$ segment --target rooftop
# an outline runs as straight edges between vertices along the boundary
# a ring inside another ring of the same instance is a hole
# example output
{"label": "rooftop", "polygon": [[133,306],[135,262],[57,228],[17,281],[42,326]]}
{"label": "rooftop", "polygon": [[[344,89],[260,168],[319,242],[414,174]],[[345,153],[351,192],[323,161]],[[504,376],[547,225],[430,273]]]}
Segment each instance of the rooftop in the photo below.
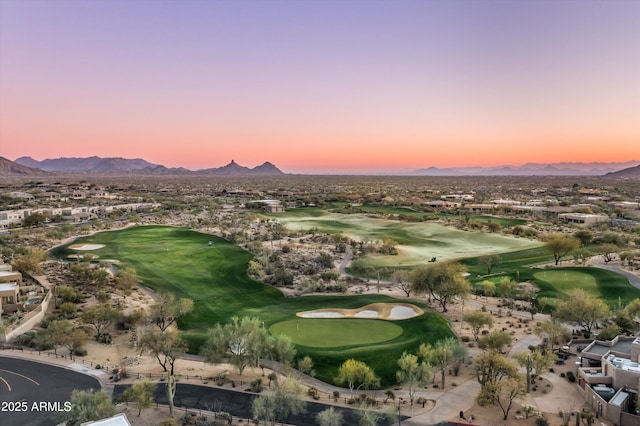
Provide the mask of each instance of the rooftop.
{"label": "rooftop", "polygon": [[17,284],[13,283],[3,283],[1,284],[0,285],[0,291],[15,291],[17,288]]}
{"label": "rooftop", "polygon": [[632,338],[617,338],[612,341],[603,342],[595,340],[592,345],[588,346],[582,353],[596,355],[601,357],[611,351],[629,356],[630,356],[631,352],[631,347],[636,339]]}

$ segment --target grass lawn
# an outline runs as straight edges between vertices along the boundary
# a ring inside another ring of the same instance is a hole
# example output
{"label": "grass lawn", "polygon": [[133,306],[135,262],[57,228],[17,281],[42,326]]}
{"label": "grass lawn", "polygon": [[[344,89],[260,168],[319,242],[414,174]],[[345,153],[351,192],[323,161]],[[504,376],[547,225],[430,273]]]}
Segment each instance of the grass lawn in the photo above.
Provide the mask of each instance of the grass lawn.
{"label": "grass lawn", "polygon": [[389,341],[402,335],[403,331],[402,327],[389,321],[373,319],[317,319],[306,318],[279,322],[271,326],[269,330],[273,334],[288,336],[296,344],[310,347],[327,348],[354,347]]}
{"label": "grass lawn", "polygon": [[419,222],[405,222],[394,220],[370,217],[365,214],[348,214],[323,212],[316,209],[295,209],[276,216],[277,220],[291,230],[303,230],[316,229],[320,232],[344,234],[356,240],[380,240],[384,237],[389,237],[398,242],[398,255],[372,255],[361,258],[373,268],[397,267],[410,267],[425,263],[434,257],[440,260],[445,259],[461,258],[488,253],[500,253],[539,247],[541,243],[531,240],[481,232],[469,232],[435,223]]}
{"label": "grass lawn", "polygon": [[[78,239],[72,244],[104,244],[104,248],[89,252],[103,259],[118,259],[121,265],[135,268],[141,282],[156,291],[169,291],[180,297],[194,299],[194,310],[178,322],[192,353],[197,353],[205,339],[207,330],[217,323],[224,323],[234,316],[246,316],[259,317],[268,328],[279,322],[297,319],[296,312],[326,308],[355,309],[371,303],[396,301],[390,297],[378,295],[324,296],[285,298],[279,290],[251,280],[245,273],[252,255],[237,246],[219,238],[187,229],[162,226],[140,226],[117,231],[109,231]],[[420,344],[431,342],[453,335],[446,321],[418,301],[406,300],[424,309],[426,314],[414,318],[392,322],[403,330],[399,336],[386,340],[390,336],[388,322],[379,320],[368,320],[367,328],[380,328],[380,332],[385,338],[374,337],[372,342],[336,347],[315,347],[297,344],[298,356],[310,355],[314,361],[319,379],[331,382],[336,375],[339,365],[347,359],[353,357],[368,363],[382,379],[384,385],[395,383],[396,362],[403,351],[416,352]],[[52,251],[54,256],[66,259],[77,252],[65,246]],[[334,327],[340,337],[346,319],[338,319]]]}
{"label": "grass lawn", "polygon": [[580,288],[589,294],[603,299],[611,306],[617,306],[619,302],[624,306],[634,299],[640,297],[640,290],[630,285],[626,277],[607,270],[589,267],[563,267],[536,271],[533,275],[533,281],[541,288],[538,297],[562,298],[568,296],[569,291],[575,288]]}

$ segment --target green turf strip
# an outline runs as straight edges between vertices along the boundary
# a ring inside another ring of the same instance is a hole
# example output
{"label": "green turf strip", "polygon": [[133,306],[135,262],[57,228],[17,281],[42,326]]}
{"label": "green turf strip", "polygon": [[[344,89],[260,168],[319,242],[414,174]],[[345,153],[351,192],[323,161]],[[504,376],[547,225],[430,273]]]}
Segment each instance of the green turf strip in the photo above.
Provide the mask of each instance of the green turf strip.
{"label": "green turf strip", "polygon": [[387,321],[371,319],[355,319],[351,318],[331,319],[321,319],[302,318],[294,320],[290,320],[277,323],[270,327],[270,333],[288,336],[295,344],[319,348],[330,348],[367,345],[388,341],[400,336],[403,331],[399,325]]}

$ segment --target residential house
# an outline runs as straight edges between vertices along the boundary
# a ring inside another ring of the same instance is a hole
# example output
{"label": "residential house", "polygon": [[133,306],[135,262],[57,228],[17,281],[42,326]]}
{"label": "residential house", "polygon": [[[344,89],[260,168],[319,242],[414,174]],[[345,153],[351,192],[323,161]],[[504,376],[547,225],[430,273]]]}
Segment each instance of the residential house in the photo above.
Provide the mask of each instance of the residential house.
{"label": "residential house", "polygon": [[640,382],[640,366],[639,362],[640,350],[640,337],[619,336],[610,341],[600,341],[596,340],[579,352],[579,356],[577,376],[580,389],[584,392],[585,401],[596,411],[597,416],[615,424],[629,426],[640,426],[640,421],[638,401],[638,389]]}

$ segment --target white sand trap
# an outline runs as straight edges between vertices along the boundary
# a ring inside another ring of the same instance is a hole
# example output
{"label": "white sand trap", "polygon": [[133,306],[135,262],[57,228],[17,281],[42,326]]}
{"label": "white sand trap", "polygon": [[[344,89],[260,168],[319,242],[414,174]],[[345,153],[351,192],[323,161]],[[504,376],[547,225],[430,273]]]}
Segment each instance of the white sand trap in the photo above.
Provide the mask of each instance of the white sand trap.
{"label": "white sand trap", "polygon": [[299,316],[305,318],[341,318],[345,315],[339,312],[333,311],[326,310],[328,311],[314,311],[310,312],[300,313]]}
{"label": "white sand trap", "polygon": [[104,247],[104,245],[100,244],[78,244],[74,245],[68,247],[73,250],[82,251],[86,251],[97,250]]}
{"label": "white sand trap", "polygon": [[394,306],[391,310],[388,319],[405,319],[414,317],[420,315],[420,313],[415,311],[412,307],[404,306]]}
{"label": "white sand trap", "polygon": [[376,318],[380,315],[379,314],[377,311],[369,310],[363,310],[358,312],[353,316],[357,317],[362,318]]}
{"label": "white sand trap", "polygon": [[411,318],[424,314],[423,310],[416,306],[411,304],[401,303],[374,303],[355,309],[321,309],[312,311],[298,312],[296,315],[303,318],[364,318],[371,319],[398,320]]}

